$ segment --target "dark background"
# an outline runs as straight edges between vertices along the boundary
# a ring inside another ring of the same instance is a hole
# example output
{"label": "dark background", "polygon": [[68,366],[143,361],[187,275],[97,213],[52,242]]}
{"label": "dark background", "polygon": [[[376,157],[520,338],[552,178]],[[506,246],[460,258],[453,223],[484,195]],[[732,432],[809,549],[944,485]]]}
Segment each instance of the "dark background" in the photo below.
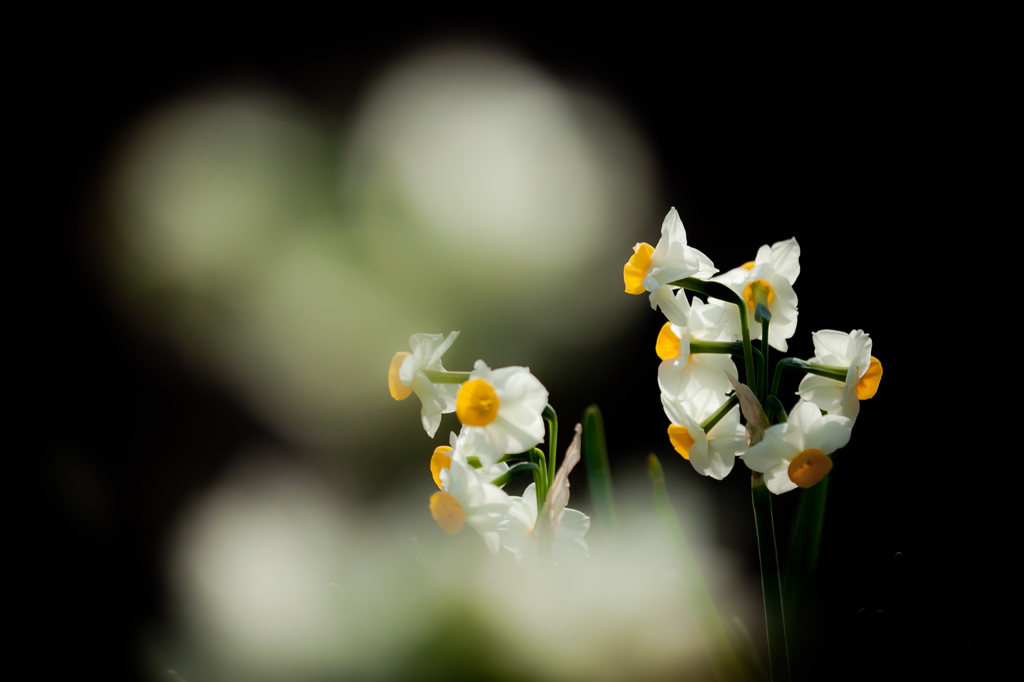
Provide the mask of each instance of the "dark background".
{"label": "dark background", "polygon": [[[942,324],[922,318],[920,299],[945,296],[932,266],[955,258],[956,244],[941,246],[957,196],[941,178],[961,143],[956,122],[968,70],[955,41],[933,40],[925,24],[910,18],[843,19],[805,31],[786,21],[736,27],[734,23],[613,17],[562,22],[501,16],[497,10],[485,17],[394,16],[327,27],[320,22],[282,23],[273,33],[249,28],[189,29],[157,21],[128,34],[106,27],[52,37],[27,90],[29,130],[40,130],[29,170],[39,180],[31,197],[42,258],[29,290],[31,350],[42,359],[32,395],[33,485],[24,506],[31,580],[39,589],[24,630],[40,667],[112,680],[139,676],[136,633],[167,612],[160,557],[162,537],[184,500],[212,481],[242,445],[274,443],[274,437],[223,389],[191,371],[174,352],[139,338],[110,305],[87,258],[96,186],[113,140],[140,116],[169,98],[224,79],[265,81],[331,111],[347,105],[325,80],[357,86],[397,54],[443,38],[483,39],[513,48],[556,76],[588,84],[620,103],[652,144],[664,186],[659,190],[718,263],[740,263],[753,257],[752,246],[797,235],[803,250],[800,297],[801,323],[789,354],[808,357],[811,329],[862,327],[871,334],[886,372],[877,398],[864,405],[851,442],[833,471],[819,572],[809,680],[932,672],[966,678],[988,658],[975,517],[980,488],[957,484],[960,433],[938,416],[944,378],[930,369]],[[627,359],[648,355],[661,321],[654,315],[606,355],[604,376],[551,390],[565,422],[593,401],[603,407],[612,454],[639,432],[663,439],[664,420],[646,375],[630,370]],[[741,552],[756,572],[756,542],[751,525],[722,528],[724,545]],[[749,510],[748,480],[740,466],[715,492],[729,505]],[[774,499],[783,565],[797,493]],[[638,464],[612,459],[613,470]],[[790,376],[781,393],[796,389]]]}

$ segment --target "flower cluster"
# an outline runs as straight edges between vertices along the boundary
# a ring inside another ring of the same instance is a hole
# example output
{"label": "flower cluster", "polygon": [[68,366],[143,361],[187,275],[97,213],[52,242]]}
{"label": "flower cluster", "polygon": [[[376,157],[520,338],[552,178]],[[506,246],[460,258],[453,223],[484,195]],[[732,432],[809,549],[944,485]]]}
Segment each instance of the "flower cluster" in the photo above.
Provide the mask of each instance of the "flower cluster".
{"label": "flower cluster", "polygon": [[[667,432],[672,445],[700,474],[721,480],[732,470],[737,457],[762,476],[769,490],[777,494],[817,484],[833,466],[829,455],[847,444],[862,401],[875,396],[882,373],[881,362],[871,355],[872,341],[866,332],[822,330],[812,333],[815,355],[807,361],[786,358],[778,363],[770,391],[768,384],[769,347],[785,352],[797,328],[798,301],[794,286],[800,274],[800,248],[795,238],[759,247],[755,259],[721,274],[705,254],[689,246],[683,224],[673,207],[663,221],[661,239],[655,247],[639,242],[623,271],[626,294],[649,293],[652,308],[660,309],[667,319],[654,345],[661,363],[657,371],[662,403],[670,424]],[[798,391],[800,399],[788,416],[780,407],[772,408],[783,368],[805,372]],[[746,373],[745,395],[731,395],[738,372],[733,357],[743,357]],[[707,301],[687,298],[686,290],[706,294]],[[760,340],[760,350],[753,348],[751,340]],[[747,423],[740,424],[741,411]]]}
{"label": "flower cluster", "polygon": [[[554,442],[547,457],[537,447],[544,440],[546,419],[551,433],[557,433],[557,417],[548,403],[548,392],[528,368],[515,366],[493,369],[479,359],[471,372],[449,372],[441,365],[441,357],[456,339],[458,331],[448,335],[414,334],[410,339],[411,352],[396,352],[389,369],[389,386],[392,397],[400,401],[415,393],[420,397],[422,426],[431,438],[436,434],[442,414],[454,412],[462,426],[459,434],[450,433],[449,444],[435,448],[429,466],[439,491],[430,496],[429,510],[442,530],[455,535],[467,524],[478,532],[494,555],[504,546],[521,562],[539,549],[549,553],[555,563],[583,559],[589,555],[585,538],[591,519],[578,511],[565,508],[568,497],[568,475],[580,456],[580,426],[559,470],[556,474]],[[534,480],[521,497],[507,495],[502,488],[517,475],[532,472]]]}

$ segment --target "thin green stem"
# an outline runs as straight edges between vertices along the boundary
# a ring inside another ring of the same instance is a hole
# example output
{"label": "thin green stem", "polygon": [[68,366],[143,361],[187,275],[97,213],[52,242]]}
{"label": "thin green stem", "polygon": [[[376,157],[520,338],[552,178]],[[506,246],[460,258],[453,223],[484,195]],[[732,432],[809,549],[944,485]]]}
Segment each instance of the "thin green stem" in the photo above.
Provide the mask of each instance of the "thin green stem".
{"label": "thin green stem", "polygon": [[502,487],[518,476],[527,472],[539,469],[538,465],[532,462],[522,462],[511,467],[505,472],[491,481],[491,483],[499,487]]}
{"label": "thin green stem", "polygon": [[501,457],[497,462],[526,461],[530,459],[530,454],[528,450],[527,452],[508,454]]}
{"label": "thin green stem", "polygon": [[543,452],[534,446],[529,452],[531,460],[538,467],[534,472],[535,492],[536,490],[538,514],[542,508],[547,495],[547,490],[549,483],[547,480],[547,469],[546,460]]}
{"label": "thin green stem", "polygon": [[734,394],[721,406],[716,411],[700,424],[702,430],[706,433],[712,429],[729,411],[739,403],[738,397]]}
{"label": "thin green stem", "polygon": [[770,395],[777,395],[782,373],[784,369],[790,369],[806,373],[814,374],[845,383],[847,373],[847,369],[841,367],[824,365],[809,362],[795,358],[784,358],[778,362],[776,366]]}
{"label": "thin green stem", "polygon": [[769,395],[766,404],[768,412],[769,422],[773,421],[776,423],[784,423],[788,421],[788,416],[780,400],[774,395]]}
{"label": "thin green stem", "polygon": [[690,354],[721,354],[742,355],[743,350],[741,342],[714,342],[702,341],[691,339],[690,344]]}
{"label": "thin green stem", "polygon": [[778,558],[772,517],[771,494],[765,485],[763,474],[753,471],[751,486],[755,523],[757,534],[769,650],[769,666],[773,682],[789,682],[790,672]]}
{"label": "thin green stem", "polygon": [[698,634],[709,657],[714,675],[719,681],[730,680],[744,680],[743,669],[727,636],[725,628],[686,540],[682,527],[673,509],[667,493],[662,466],[655,455],[650,455],[648,461],[648,472],[653,485],[656,508],[660,520],[676,548],[680,562],[681,579],[687,604],[696,621]]}
{"label": "thin green stem", "polygon": [[807,362],[805,372],[834,379],[841,382],[845,382],[848,374],[848,368]]}
{"label": "thin green stem", "polygon": [[549,438],[548,477],[549,485],[554,479],[556,470],[557,452],[558,419],[557,414],[552,406],[549,404],[544,407],[543,415],[548,425]]}
{"label": "thin green stem", "polygon": [[677,286],[737,305],[739,313],[743,344],[745,372],[747,383],[756,394],[756,376],[754,372],[753,356],[750,338],[747,308],[744,300],[727,286],[719,282],[707,281],[694,278],[685,278],[669,283],[673,286]]}
{"label": "thin green stem", "polygon": [[445,384],[459,384],[464,383],[469,380],[470,372],[453,372],[434,370],[422,370],[427,377],[432,383]]}
{"label": "thin green stem", "polygon": [[767,378],[770,348],[768,341],[769,335],[770,317],[762,317],[761,323],[762,327],[761,345],[761,349],[764,356],[761,371],[759,384],[761,388],[761,401],[763,405],[767,398],[768,376]]}

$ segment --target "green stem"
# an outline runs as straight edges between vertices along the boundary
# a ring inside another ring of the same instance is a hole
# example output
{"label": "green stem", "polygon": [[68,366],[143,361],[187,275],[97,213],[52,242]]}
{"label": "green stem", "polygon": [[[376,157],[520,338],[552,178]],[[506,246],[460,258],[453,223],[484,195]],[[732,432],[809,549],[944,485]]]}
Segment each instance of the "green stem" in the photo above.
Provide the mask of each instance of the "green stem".
{"label": "green stem", "polygon": [[788,416],[780,400],[774,395],[769,395],[766,405],[768,412],[769,421],[776,423],[784,423],[788,421]]}
{"label": "green stem", "polygon": [[761,397],[760,399],[763,405],[767,399],[767,395],[768,377],[767,379],[770,348],[768,341],[770,321],[770,317],[762,317],[761,323],[762,325],[761,349],[764,356],[761,371],[759,383],[761,388]]}
{"label": "green stem", "polygon": [[727,286],[719,282],[701,280],[694,278],[685,278],[669,283],[673,286],[677,286],[737,305],[739,313],[743,344],[745,371],[747,383],[756,395],[756,377],[754,370],[752,348],[750,341],[749,325],[746,304],[744,300]]}
{"label": "green stem", "polygon": [[617,520],[614,508],[611,481],[603,422],[600,410],[596,405],[591,405],[584,411],[582,447],[587,466],[588,480],[591,498],[595,509],[595,514],[604,533],[613,537],[617,534]]}
{"label": "green stem", "polygon": [[806,660],[807,643],[809,632],[801,625],[807,622],[812,595],[813,579],[820,548],[827,491],[830,473],[816,485],[802,490],[792,535],[789,556],[784,579],[783,594],[788,633],[794,649],[794,664],[800,674],[800,664]]}
{"label": "green stem", "polygon": [[807,362],[805,372],[833,379],[845,383],[848,372],[848,368]]}
{"label": "green stem", "polygon": [[543,414],[548,426],[549,438],[548,477],[549,485],[554,479],[556,470],[558,423],[557,414],[550,404],[545,406]]}
{"label": "green stem", "polygon": [[698,634],[707,653],[715,676],[719,680],[744,680],[743,669],[728,639],[725,628],[686,540],[681,526],[669,500],[662,468],[655,454],[648,457],[648,472],[653,485],[655,502],[659,519],[676,548],[680,561],[681,580],[687,604],[696,621]]}
{"label": "green stem", "polygon": [[539,513],[542,508],[547,495],[547,489],[549,484],[547,480],[547,468],[544,453],[535,447],[529,451],[531,462],[538,467],[533,473],[537,498],[537,508]]}
{"label": "green stem", "polygon": [[809,362],[795,358],[784,358],[777,363],[776,367],[770,395],[777,395],[782,373],[784,369],[790,369],[806,373],[814,374],[845,383],[848,370],[841,367],[824,365]]}
{"label": "green stem", "polygon": [[730,410],[738,404],[738,398],[734,393],[729,399],[704,421],[700,425],[705,434],[712,429]]}
{"label": "green stem", "polygon": [[464,383],[469,380],[470,372],[453,372],[434,370],[422,370],[427,377],[432,383],[447,384],[459,384]]}
{"label": "green stem", "polygon": [[752,471],[752,497],[760,561],[762,585],[767,628],[769,655],[769,666],[773,682],[788,682],[790,674],[782,596],[777,551],[772,517],[771,494],[764,483],[763,474]]}
{"label": "green stem", "polygon": [[501,457],[497,462],[525,461],[530,459],[530,454],[528,450],[527,452],[508,454]]}
{"label": "green stem", "polygon": [[743,350],[741,342],[714,342],[702,341],[691,339],[690,346],[690,354],[721,354],[742,355]]}
{"label": "green stem", "polygon": [[491,481],[491,483],[499,487],[504,486],[516,477],[529,471],[539,469],[538,465],[532,462],[522,462],[511,467],[505,472]]}

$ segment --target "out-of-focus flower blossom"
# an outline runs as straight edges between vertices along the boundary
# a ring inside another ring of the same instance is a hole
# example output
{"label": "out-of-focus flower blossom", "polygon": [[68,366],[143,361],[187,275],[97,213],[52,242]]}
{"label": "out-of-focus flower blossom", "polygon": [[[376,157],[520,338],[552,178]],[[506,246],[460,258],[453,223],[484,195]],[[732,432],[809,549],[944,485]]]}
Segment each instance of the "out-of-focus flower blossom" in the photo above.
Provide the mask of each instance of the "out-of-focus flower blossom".
{"label": "out-of-focus flower blossom", "polygon": [[[538,514],[535,484],[531,483],[526,489],[522,497],[511,496],[511,504],[505,517],[498,526],[498,532],[502,546],[514,553],[516,560],[520,562],[537,551],[538,539],[535,528]],[[552,532],[551,555],[556,564],[561,562],[582,560],[588,556],[588,546],[584,538],[590,526],[590,518],[577,510],[565,508]]]}
{"label": "out-of-focus flower blossom", "polygon": [[447,534],[456,534],[468,523],[480,534],[488,548],[494,554],[498,553],[500,545],[497,529],[510,505],[509,496],[493,484],[481,481],[470,465],[458,459],[451,459],[448,467],[440,468],[439,475],[442,490],[432,495],[429,505],[432,516]]}
{"label": "out-of-focus flower blossom", "polygon": [[457,384],[434,384],[427,377],[423,370],[445,371],[441,363],[441,357],[455,341],[460,332],[452,331],[447,338],[440,334],[415,334],[410,337],[411,353],[402,351],[395,354],[390,364],[388,382],[391,395],[395,400],[404,400],[415,392],[422,402],[421,419],[423,427],[430,437],[434,436],[441,420],[441,415],[455,411],[456,398],[459,388]]}

